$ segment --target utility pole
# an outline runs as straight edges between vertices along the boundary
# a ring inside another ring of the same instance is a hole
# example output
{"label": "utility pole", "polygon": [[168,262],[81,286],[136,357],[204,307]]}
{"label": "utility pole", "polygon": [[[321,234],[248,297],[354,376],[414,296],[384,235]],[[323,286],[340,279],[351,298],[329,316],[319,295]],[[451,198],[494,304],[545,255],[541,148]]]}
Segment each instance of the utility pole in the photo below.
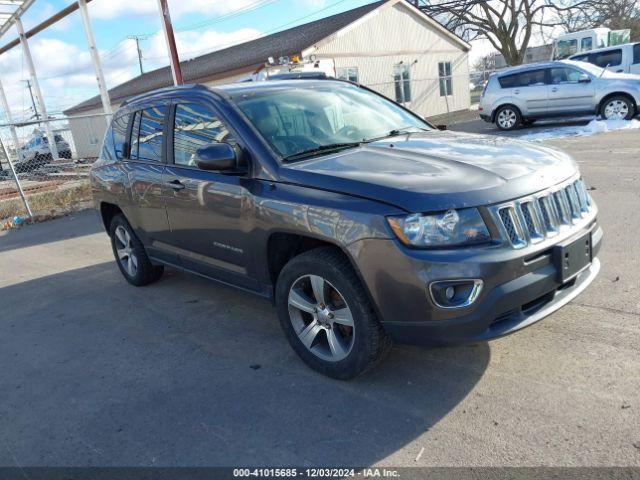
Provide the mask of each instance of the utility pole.
{"label": "utility pole", "polygon": [[37,109],[35,100],[33,94],[32,88],[30,80],[26,79],[25,81],[29,90],[31,100],[35,118],[36,118],[38,121],[40,116]]}
{"label": "utility pole", "polygon": [[137,54],[138,56],[140,73],[141,75],[145,72],[143,70],[142,57],[142,52],[140,46],[140,40],[142,40],[146,38],[146,36],[142,36],[130,35],[126,37],[129,39],[135,40],[136,44]]}
{"label": "utility pole", "polygon": [[183,85],[183,79],[173,30],[167,2],[167,0],[158,0],[162,18],[162,22],[170,58],[170,63],[173,79],[175,85]]}
{"label": "utility pole", "polygon": [[78,5],[81,13],[81,17],[87,40],[97,81],[107,125],[110,124],[112,113],[111,105],[109,95],[103,73],[98,51],[96,47],[95,40],[92,29],[88,12],[86,0],[78,0]]}

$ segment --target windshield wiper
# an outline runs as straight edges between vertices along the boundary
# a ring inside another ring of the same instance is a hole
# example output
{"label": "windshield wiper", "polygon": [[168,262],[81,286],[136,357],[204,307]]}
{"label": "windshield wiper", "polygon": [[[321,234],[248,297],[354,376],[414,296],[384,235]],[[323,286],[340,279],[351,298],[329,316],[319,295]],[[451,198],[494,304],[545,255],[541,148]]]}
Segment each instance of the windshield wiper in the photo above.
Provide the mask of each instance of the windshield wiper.
{"label": "windshield wiper", "polygon": [[345,143],[337,143],[325,145],[322,145],[290,155],[283,157],[284,162],[285,161],[297,160],[311,157],[318,154],[327,152],[331,151],[335,151],[348,148],[352,148],[360,146],[362,142],[347,142]]}
{"label": "windshield wiper", "polygon": [[417,129],[421,131],[431,131],[425,128],[411,125],[413,126],[408,126],[396,129],[390,130],[387,134],[376,137],[373,137],[365,140],[366,143],[373,142],[387,138],[400,135],[405,134],[409,135],[416,132],[408,131],[412,129]]}

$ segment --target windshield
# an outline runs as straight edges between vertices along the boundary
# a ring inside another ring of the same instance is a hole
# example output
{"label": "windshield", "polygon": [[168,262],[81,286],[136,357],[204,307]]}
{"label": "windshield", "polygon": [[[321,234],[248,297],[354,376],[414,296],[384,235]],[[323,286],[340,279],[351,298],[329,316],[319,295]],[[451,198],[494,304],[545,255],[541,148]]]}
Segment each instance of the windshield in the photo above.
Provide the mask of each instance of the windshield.
{"label": "windshield", "polygon": [[333,149],[358,147],[359,143],[401,133],[407,133],[431,129],[428,124],[392,102],[366,90],[346,84],[327,83],[322,85],[315,84],[272,89],[239,95],[235,100],[238,106],[274,150],[285,160],[291,160],[295,157],[302,158],[304,153],[321,154]]}

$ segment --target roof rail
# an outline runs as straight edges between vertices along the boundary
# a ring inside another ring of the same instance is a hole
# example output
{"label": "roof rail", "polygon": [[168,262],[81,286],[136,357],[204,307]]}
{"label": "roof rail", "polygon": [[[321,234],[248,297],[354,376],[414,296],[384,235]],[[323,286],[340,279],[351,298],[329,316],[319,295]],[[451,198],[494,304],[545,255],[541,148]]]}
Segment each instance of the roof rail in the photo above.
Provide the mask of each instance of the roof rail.
{"label": "roof rail", "polygon": [[201,84],[186,84],[182,85],[165,87],[140,94],[127,99],[121,104],[121,108],[122,107],[126,106],[133,102],[162,93],[167,92],[179,90],[199,90],[208,91],[207,87]]}

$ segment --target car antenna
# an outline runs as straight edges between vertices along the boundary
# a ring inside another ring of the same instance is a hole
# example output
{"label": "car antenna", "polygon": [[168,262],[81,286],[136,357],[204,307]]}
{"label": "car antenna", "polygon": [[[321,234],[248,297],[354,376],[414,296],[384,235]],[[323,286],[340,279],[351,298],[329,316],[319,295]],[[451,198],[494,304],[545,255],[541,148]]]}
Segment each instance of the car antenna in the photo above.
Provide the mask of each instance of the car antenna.
{"label": "car antenna", "polygon": [[610,63],[607,63],[605,67],[602,70],[599,77],[600,79],[608,67],[609,69]]}

